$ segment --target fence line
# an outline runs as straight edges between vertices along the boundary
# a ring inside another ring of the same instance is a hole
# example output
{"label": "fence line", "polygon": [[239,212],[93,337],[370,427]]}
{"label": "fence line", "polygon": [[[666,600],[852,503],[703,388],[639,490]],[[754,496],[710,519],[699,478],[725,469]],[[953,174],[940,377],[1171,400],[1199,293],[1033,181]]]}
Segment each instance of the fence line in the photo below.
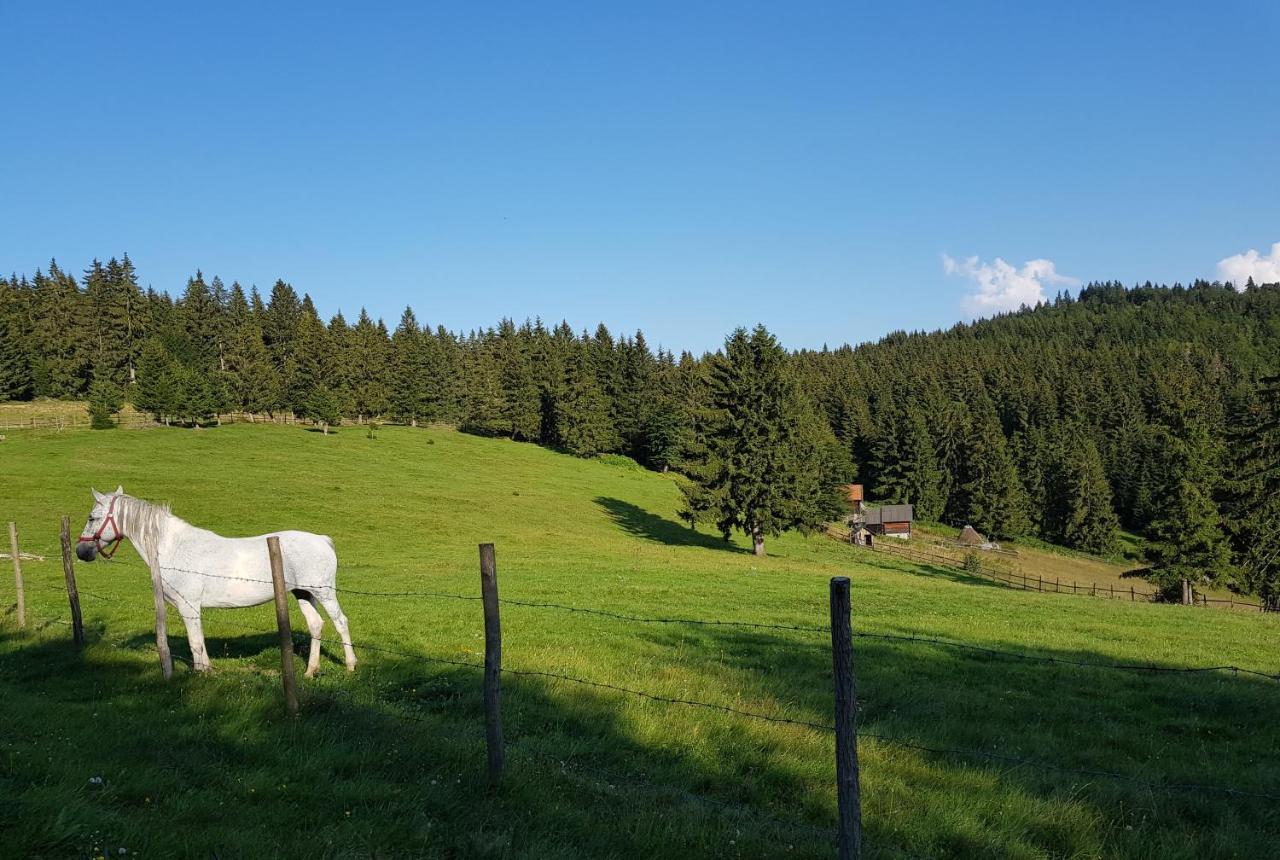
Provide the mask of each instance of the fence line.
{"label": "fence line", "polygon": [[[858,737],[933,755],[985,760],[1046,771],[1121,782],[1151,791],[1217,794],[1275,802],[1280,800],[1280,795],[1231,786],[1157,782],[1113,771],[1074,767],[1041,760],[991,751],[930,746],[917,741],[876,732],[860,731]],[[837,726],[805,720],[759,713],[713,702],[664,695],[551,671],[507,668],[507,674],[570,683],[636,697],[662,704],[700,708],[775,724],[786,724],[834,734]],[[1025,655],[1015,652],[930,638],[895,634],[866,634],[866,638],[876,638],[969,648],[976,651],[1052,663],[1144,671],[1158,671],[1163,667],[1109,665]],[[363,643],[353,643],[364,650],[392,654],[413,659],[485,672],[485,663],[455,660]],[[595,613],[627,621],[661,623],[727,623],[717,620],[660,618],[651,619],[601,610]],[[555,609],[573,612],[589,610],[564,604],[529,601],[510,601],[515,605]],[[1205,667],[1186,671],[1240,670],[1236,667]],[[803,629],[807,632],[818,632],[824,628],[778,625],[786,629]],[[219,578],[262,582],[248,578],[213,575]],[[317,638],[321,642],[340,645],[340,640]],[[465,595],[444,595],[448,597],[466,599]],[[277,584],[277,598],[284,593]],[[282,637],[288,635],[287,628],[282,628]],[[68,623],[53,619],[46,619],[53,623]],[[1260,673],[1243,670],[1264,677],[1272,677]],[[298,584],[298,588],[316,588]],[[1167,666],[1168,671],[1180,671]]]}
{"label": "fence line", "polygon": [[[875,633],[854,630],[853,637],[928,644],[975,651],[1022,661],[1119,671],[1157,673],[1202,673],[1225,671],[1259,677],[1280,682],[1280,675],[1232,665],[1221,665],[1197,667],[1170,667],[1142,664],[1116,664],[1045,656],[916,634]],[[734,627],[829,634],[829,626],[780,624],[714,619],[703,619],[684,617],[646,617],[588,607],[573,606],[568,604],[500,598],[498,603],[529,608],[551,609],[610,618],[634,623],[685,624],[695,626]],[[294,584],[297,589],[332,589],[340,593],[374,596],[409,596],[472,601],[481,601],[482,597],[429,590],[387,591],[366,591],[344,587],[301,584]],[[202,572],[172,567],[162,567],[167,571],[187,573],[213,578],[267,584],[264,580]]]}
{"label": "fence line", "polygon": [[[1100,591],[1096,583],[1090,583],[1083,591],[1074,580],[1069,593],[1061,586],[1060,578],[1053,579],[1053,589],[1045,587],[1050,583],[1041,577],[1032,580],[1024,574],[1002,573],[987,570],[980,565],[976,570],[966,568],[961,561],[911,548],[897,547],[890,549],[882,541],[880,545],[862,546],[858,547],[892,557],[896,557],[919,563],[938,562],[958,572],[983,577],[1021,590],[1042,593],[1085,595],[1120,600],[1127,594],[1132,598],[1141,597],[1148,602],[1156,602],[1159,592],[1149,592],[1131,587],[1127,590],[1116,591],[1112,583]],[[1202,593],[1191,605],[1215,603],[1266,610],[1262,604],[1242,599],[1210,598]],[[828,531],[829,535],[839,539],[838,533]]]}
{"label": "fence line", "polygon": [[[1078,660],[997,648],[921,634],[897,634],[855,630],[853,634],[855,638],[925,644],[971,651],[1023,662],[1125,672],[1157,674],[1201,674],[1215,672],[1228,672],[1280,682],[1280,673],[1274,674],[1231,664],[1183,667],[1151,664],[1128,664]],[[815,625],[777,624],[729,620],[682,617],[648,617],[559,603],[500,598],[502,604],[529,608],[550,609],[609,618],[626,622],[774,630],[796,632],[829,634],[830,627]],[[367,596],[408,596],[470,601],[480,601],[482,597],[430,590],[374,591],[334,587],[337,592]],[[229,580],[268,584],[266,580],[216,574],[166,566],[164,570]],[[109,602],[121,602],[123,597],[81,590],[79,595]],[[35,581],[35,586],[63,593],[65,589],[61,586]],[[297,583],[298,589],[319,589],[332,587]]]}
{"label": "fence line", "polygon": [[[909,739],[881,733],[859,730],[858,737],[907,749],[954,757],[983,759],[1084,776],[1104,778],[1133,784],[1154,791],[1177,792],[1188,791],[1280,801],[1280,795],[1230,786],[1156,782],[1116,772],[1062,765],[1042,760],[980,750],[929,746]],[[773,716],[743,710],[717,703],[663,696],[606,683],[592,681],[562,674],[532,670],[517,670],[504,667],[503,674],[542,677],[605,689],[662,703],[697,707],[773,723],[791,724],[832,734],[835,729],[833,725]],[[352,644],[368,650],[483,671],[484,663],[453,660],[359,643]],[[341,645],[340,640],[325,638],[319,641]]]}

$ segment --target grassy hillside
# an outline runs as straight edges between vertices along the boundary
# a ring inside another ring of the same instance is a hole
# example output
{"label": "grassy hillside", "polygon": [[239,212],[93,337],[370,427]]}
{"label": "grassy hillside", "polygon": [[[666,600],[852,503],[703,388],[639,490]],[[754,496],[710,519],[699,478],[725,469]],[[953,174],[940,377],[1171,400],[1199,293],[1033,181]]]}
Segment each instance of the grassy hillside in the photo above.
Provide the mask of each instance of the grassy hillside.
{"label": "grassy hillside", "polygon": [[[0,742],[0,838],[11,856],[84,856],[121,847],[143,856],[829,857],[834,807],[832,739],[826,732],[645,699],[542,677],[506,677],[503,708],[511,746],[508,781],[495,792],[484,787],[480,673],[467,667],[425,662],[359,645],[478,662],[483,648],[480,608],[474,601],[347,594],[343,600],[363,663],[348,677],[331,645],[320,678],[302,685],[303,715],[296,723],[283,718],[271,607],[206,612],[205,627],[216,672],[161,681],[151,643],[148,575],[131,547],[110,564],[77,565],[91,645],[77,656],[64,625],[40,621],[25,635],[13,628],[11,580],[1,577],[0,687],[5,717]],[[772,540],[765,560],[677,524],[674,479],[617,465],[576,460],[533,446],[437,430],[383,429],[375,441],[353,427],[328,437],[293,427],[238,425],[200,431],[10,432],[0,446],[0,520],[17,520],[25,549],[51,558],[27,564],[29,614],[44,619],[67,617],[56,548],[58,515],[68,512],[79,530],[90,507],[89,485],[173,503],[175,514],[230,535],[298,527],[334,536],[340,559],[340,587],[478,594],[476,543],[496,542],[502,596],[657,616],[683,616],[797,625],[825,625],[828,577],[852,576],[856,631],[930,635],[1070,660],[1171,665],[1234,665],[1277,672],[1275,617],[1021,593],[946,571],[861,552],[821,537]],[[1230,673],[1144,674],[1022,662],[924,643],[857,639],[861,729],[930,746],[994,752],[1165,783],[1223,784],[1280,794],[1280,683]],[[868,856],[1155,857],[1265,856],[1280,833],[1276,803],[1193,791],[1161,792],[1132,783],[914,750],[865,737],[860,747]],[[825,635],[796,631],[633,623],[553,609],[503,606],[504,663],[808,722],[831,722],[830,657]],[[180,623],[173,624],[175,653],[186,653]]]}

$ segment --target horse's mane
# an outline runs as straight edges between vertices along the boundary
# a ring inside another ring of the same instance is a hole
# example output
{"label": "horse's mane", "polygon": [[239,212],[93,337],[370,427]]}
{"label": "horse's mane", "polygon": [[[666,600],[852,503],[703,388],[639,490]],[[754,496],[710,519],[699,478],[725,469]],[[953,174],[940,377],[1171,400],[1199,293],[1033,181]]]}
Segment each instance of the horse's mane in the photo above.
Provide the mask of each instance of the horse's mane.
{"label": "horse's mane", "polygon": [[129,532],[131,540],[149,565],[154,567],[158,561],[154,556],[166,521],[173,517],[168,504],[157,504],[126,495],[120,495],[117,511],[121,516],[121,529]]}

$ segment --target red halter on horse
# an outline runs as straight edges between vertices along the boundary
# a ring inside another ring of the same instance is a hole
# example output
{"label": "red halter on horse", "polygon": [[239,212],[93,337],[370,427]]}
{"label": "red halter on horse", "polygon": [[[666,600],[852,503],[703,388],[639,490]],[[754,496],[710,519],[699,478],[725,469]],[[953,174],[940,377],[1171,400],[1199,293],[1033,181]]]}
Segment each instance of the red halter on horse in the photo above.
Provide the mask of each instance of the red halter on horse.
{"label": "red halter on horse", "polygon": [[[81,535],[76,544],[92,543],[98,555],[110,560],[121,544],[124,537],[114,517],[114,507],[120,496],[117,494],[113,494],[106,514],[101,523],[92,535]],[[103,533],[109,523],[113,530],[113,537],[103,543]]]}

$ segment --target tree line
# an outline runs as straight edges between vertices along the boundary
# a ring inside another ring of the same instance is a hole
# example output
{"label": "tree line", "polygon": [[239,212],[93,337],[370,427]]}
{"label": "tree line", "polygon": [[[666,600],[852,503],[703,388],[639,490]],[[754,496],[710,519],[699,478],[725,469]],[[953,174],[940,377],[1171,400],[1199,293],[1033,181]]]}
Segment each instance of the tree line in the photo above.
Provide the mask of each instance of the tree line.
{"label": "tree line", "polygon": [[393,330],[362,311],[353,324],[339,314],[324,322],[310,298],[278,280],[267,295],[195,273],[177,298],[140,285],[128,256],[92,264],[79,278],[51,263],[33,275],[0,279],[0,398],[89,397],[107,413],[125,397],[160,420],[198,426],[226,412],[300,415],[324,426],[382,418],[408,423],[447,422],[472,432],[547,445],[580,456],[621,453],[653,469],[676,469],[691,478],[685,517],[747,532],[758,547],[764,535],[793,527],[814,528],[838,514],[837,485],[858,476],[873,499],[914,504],[919,519],[971,525],[998,539],[1032,536],[1092,552],[1113,553],[1122,527],[1149,538],[1150,577],[1167,586],[1229,581],[1266,598],[1280,543],[1273,526],[1280,409],[1270,378],[1280,366],[1280,287],[1198,282],[1185,286],[1095,284],[1034,308],[936,332],[894,333],[873,344],[788,353],[764,330],[734,332],[719,352],[698,356],[650,348],[642,332],[616,337],[602,324],[592,332],[506,319],[466,334],[423,325],[408,307]]}

